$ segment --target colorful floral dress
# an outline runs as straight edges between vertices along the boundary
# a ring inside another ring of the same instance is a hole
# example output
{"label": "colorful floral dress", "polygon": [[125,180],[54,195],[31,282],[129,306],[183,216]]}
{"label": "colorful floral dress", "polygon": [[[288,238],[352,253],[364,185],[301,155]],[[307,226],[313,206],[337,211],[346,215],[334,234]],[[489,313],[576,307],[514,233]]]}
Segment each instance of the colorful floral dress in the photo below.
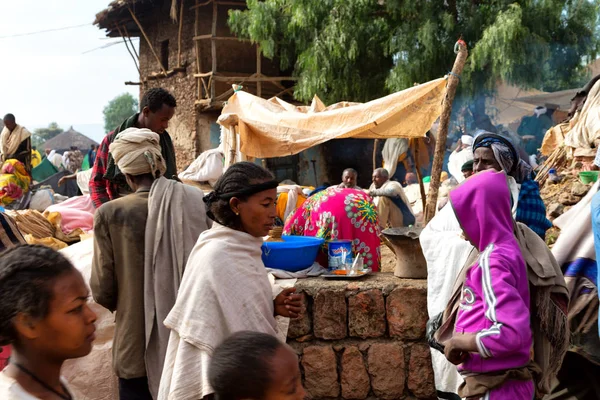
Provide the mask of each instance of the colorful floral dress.
{"label": "colorful floral dress", "polygon": [[[333,187],[316,194],[307,199],[305,203],[292,214],[286,222],[283,233],[287,235],[310,236],[323,238],[327,241],[332,240],[353,240],[354,255],[362,255],[366,266],[370,267],[374,271],[378,271],[380,267],[380,250],[379,227],[377,210],[370,196],[362,190],[344,189]],[[327,251],[327,243],[324,244],[317,260],[322,266],[327,266],[328,262]]]}
{"label": "colorful floral dress", "polygon": [[27,172],[23,163],[14,159],[8,159],[2,166],[0,173],[0,205],[7,205],[19,199],[29,190],[29,186],[31,182],[31,178]]}

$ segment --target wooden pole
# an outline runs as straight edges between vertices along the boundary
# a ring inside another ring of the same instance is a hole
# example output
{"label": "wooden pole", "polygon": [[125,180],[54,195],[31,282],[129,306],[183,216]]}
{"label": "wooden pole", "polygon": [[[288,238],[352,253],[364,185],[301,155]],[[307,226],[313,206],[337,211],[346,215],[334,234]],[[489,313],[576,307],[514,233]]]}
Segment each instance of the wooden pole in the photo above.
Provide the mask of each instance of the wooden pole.
{"label": "wooden pole", "polygon": [[[212,36],[211,45],[212,66],[212,70],[213,76],[217,71],[217,61],[216,46],[216,42],[215,38],[217,33],[218,6],[217,2],[213,0],[213,11],[212,28],[211,32]],[[210,86],[210,96],[211,100],[215,98],[215,82],[214,80]]]}
{"label": "wooden pole", "polygon": [[[262,70],[261,53],[260,46],[256,44],[256,56],[257,58],[256,63],[257,77],[261,78],[262,74]],[[262,83],[259,79],[259,81],[257,81],[257,97],[262,97]]]}
{"label": "wooden pole", "polygon": [[183,20],[183,16],[184,4],[185,0],[181,0],[179,19],[178,43],[178,67],[182,66],[181,58],[182,42],[182,36]]}
{"label": "wooden pole", "polygon": [[420,191],[422,202],[423,212],[425,212],[426,206],[426,201],[427,199],[424,186],[421,169],[419,157],[419,146],[418,139],[411,139],[411,143],[413,148],[413,152],[415,160],[415,166],[417,178],[419,183]]}
{"label": "wooden pole", "polygon": [[[200,49],[200,44],[197,40],[194,43],[195,48],[196,64],[196,74],[202,73],[202,67]],[[198,101],[204,98],[204,93],[202,89],[204,82],[202,78],[197,78],[197,99]],[[194,34],[196,37],[199,33],[199,8],[195,7],[195,13]],[[196,0],[196,6],[199,4],[199,0]]]}
{"label": "wooden pole", "polygon": [[373,172],[377,167],[377,162],[376,164],[377,156],[377,152],[379,141],[379,139],[375,139],[374,142],[374,146],[372,158],[373,164]]}
{"label": "wooden pole", "polygon": [[230,129],[231,148],[230,153],[230,162],[228,167],[229,167],[235,163],[236,156],[237,150],[237,140],[235,126],[232,126]]}
{"label": "wooden pole", "polygon": [[123,40],[128,52],[131,56],[134,61],[135,66],[138,71],[140,79],[141,80],[143,79],[141,73],[138,63],[134,55],[130,49],[126,38],[125,37],[119,26],[118,25],[116,26],[120,36],[121,36]]}
{"label": "wooden pole", "polygon": [[167,72],[150,41],[139,21],[135,15],[130,7],[128,7],[128,9],[134,21],[140,30],[150,48],[151,51],[155,57],[165,76],[167,75]]}
{"label": "wooden pole", "polygon": [[131,42],[131,37],[128,32],[126,25],[123,25],[122,27],[124,32],[127,37],[135,55],[138,60],[140,58],[138,53],[134,46],[132,40]]}
{"label": "wooden pole", "polygon": [[466,43],[461,40],[457,44],[458,49],[457,56],[452,71],[449,75],[446,90],[446,96],[443,102],[439,128],[434,155],[429,191],[425,213],[425,223],[427,223],[434,217],[436,210],[441,175],[450,119],[452,109],[452,105],[460,79],[468,54]]}

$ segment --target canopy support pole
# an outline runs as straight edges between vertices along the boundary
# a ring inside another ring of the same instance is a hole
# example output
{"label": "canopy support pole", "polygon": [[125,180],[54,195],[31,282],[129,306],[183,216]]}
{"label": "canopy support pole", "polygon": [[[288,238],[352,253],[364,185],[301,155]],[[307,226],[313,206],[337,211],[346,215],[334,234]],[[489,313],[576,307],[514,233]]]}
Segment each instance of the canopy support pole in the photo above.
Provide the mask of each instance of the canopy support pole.
{"label": "canopy support pole", "polygon": [[460,79],[468,54],[466,43],[460,39],[455,46],[458,48],[457,55],[452,71],[449,75],[446,90],[446,96],[443,103],[439,129],[437,137],[430,182],[429,191],[425,213],[425,223],[428,223],[434,216],[436,212],[438,195],[441,175],[450,119],[452,109],[452,105]]}
{"label": "canopy support pole", "polygon": [[377,160],[377,152],[379,141],[379,139],[374,139],[374,144],[373,155],[372,160],[373,158],[373,172],[376,168],[377,170],[376,158]]}
{"label": "canopy support pole", "polygon": [[411,139],[411,147],[413,147],[413,151],[415,162],[415,166],[417,178],[419,183],[421,198],[422,202],[423,212],[425,212],[426,206],[426,201],[427,197],[425,191],[419,157],[419,146],[418,139]]}

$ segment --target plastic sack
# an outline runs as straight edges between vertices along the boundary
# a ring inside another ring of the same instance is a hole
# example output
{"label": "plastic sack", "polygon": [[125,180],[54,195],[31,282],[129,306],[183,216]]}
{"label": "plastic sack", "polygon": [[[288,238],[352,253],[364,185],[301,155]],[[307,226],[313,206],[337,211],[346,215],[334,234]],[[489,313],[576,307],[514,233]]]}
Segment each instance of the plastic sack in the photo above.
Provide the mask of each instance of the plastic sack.
{"label": "plastic sack", "polygon": [[49,206],[55,204],[54,195],[54,191],[51,189],[40,189],[35,192],[32,197],[29,208],[36,210],[43,213]]}

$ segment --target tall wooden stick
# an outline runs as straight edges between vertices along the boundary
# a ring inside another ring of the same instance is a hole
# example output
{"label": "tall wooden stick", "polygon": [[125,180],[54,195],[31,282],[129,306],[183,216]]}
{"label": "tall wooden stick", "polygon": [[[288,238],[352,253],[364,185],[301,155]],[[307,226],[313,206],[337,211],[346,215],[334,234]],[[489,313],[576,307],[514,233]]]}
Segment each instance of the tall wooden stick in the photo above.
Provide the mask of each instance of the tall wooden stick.
{"label": "tall wooden stick", "polygon": [[439,129],[436,143],[428,197],[425,212],[425,222],[428,223],[435,215],[441,175],[450,119],[452,109],[452,105],[460,79],[468,54],[466,44],[461,40],[457,43],[458,53],[452,71],[448,77],[448,81],[446,89],[446,96],[443,103]]}
{"label": "tall wooden stick", "polygon": [[[213,1],[213,13],[211,34],[212,34],[211,46],[212,64],[212,70],[213,76],[217,71],[217,62],[216,45],[216,41],[215,39],[217,32],[218,6],[216,1]],[[215,90],[216,92],[215,84],[214,80],[210,86],[210,98],[212,101],[215,97]]]}
{"label": "tall wooden stick", "polygon": [[373,158],[373,172],[377,167],[377,162],[376,164],[377,156],[377,152],[379,141],[379,139],[375,139],[374,141]]}
{"label": "tall wooden stick", "polygon": [[233,125],[230,129],[231,146],[230,153],[230,161],[228,167],[232,165],[236,162],[237,150],[237,142],[236,129]]}
{"label": "tall wooden stick", "polygon": [[182,36],[183,20],[183,16],[184,4],[185,0],[181,0],[179,19],[178,43],[178,67],[182,66],[181,58],[182,42]]}
{"label": "tall wooden stick", "polygon": [[140,80],[141,81],[143,80],[141,72],[139,67],[138,62],[129,47],[127,40],[121,30],[119,26],[118,25],[116,26],[120,36],[121,36],[123,40],[128,52],[131,56],[134,61],[134,63],[139,74]]}
{"label": "tall wooden stick", "polygon": [[140,30],[150,48],[151,51],[155,57],[165,76],[167,75],[167,72],[156,52],[151,42],[145,32],[141,24],[130,7],[128,7],[128,9],[134,21]]}
{"label": "tall wooden stick", "polygon": [[413,148],[413,152],[415,160],[415,165],[417,178],[419,183],[421,198],[422,202],[423,212],[425,212],[426,206],[426,201],[427,199],[424,186],[421,169],[420,163],[419,150],[419,144],[418,139],[411,139],[411,143]]}
{"label": "tall wooden stick", "polygon": [[[259,45],[256,45],[256,56],[257,58],[256,63],[257,77],[261,78],[262,72],[261,51]],[[262,97],[262,83],[259,79],[259,81],[257,81],[257,97]]]}
{"label": "tall wooden stick", "polygon": [[124,32],[127,37],[135,55],[138,60],[140,58],[138,53],[134,46],[132,40],[131,42],[131,37],[129,33],[128,32],[126,25],[123,25],[122,27]]}

